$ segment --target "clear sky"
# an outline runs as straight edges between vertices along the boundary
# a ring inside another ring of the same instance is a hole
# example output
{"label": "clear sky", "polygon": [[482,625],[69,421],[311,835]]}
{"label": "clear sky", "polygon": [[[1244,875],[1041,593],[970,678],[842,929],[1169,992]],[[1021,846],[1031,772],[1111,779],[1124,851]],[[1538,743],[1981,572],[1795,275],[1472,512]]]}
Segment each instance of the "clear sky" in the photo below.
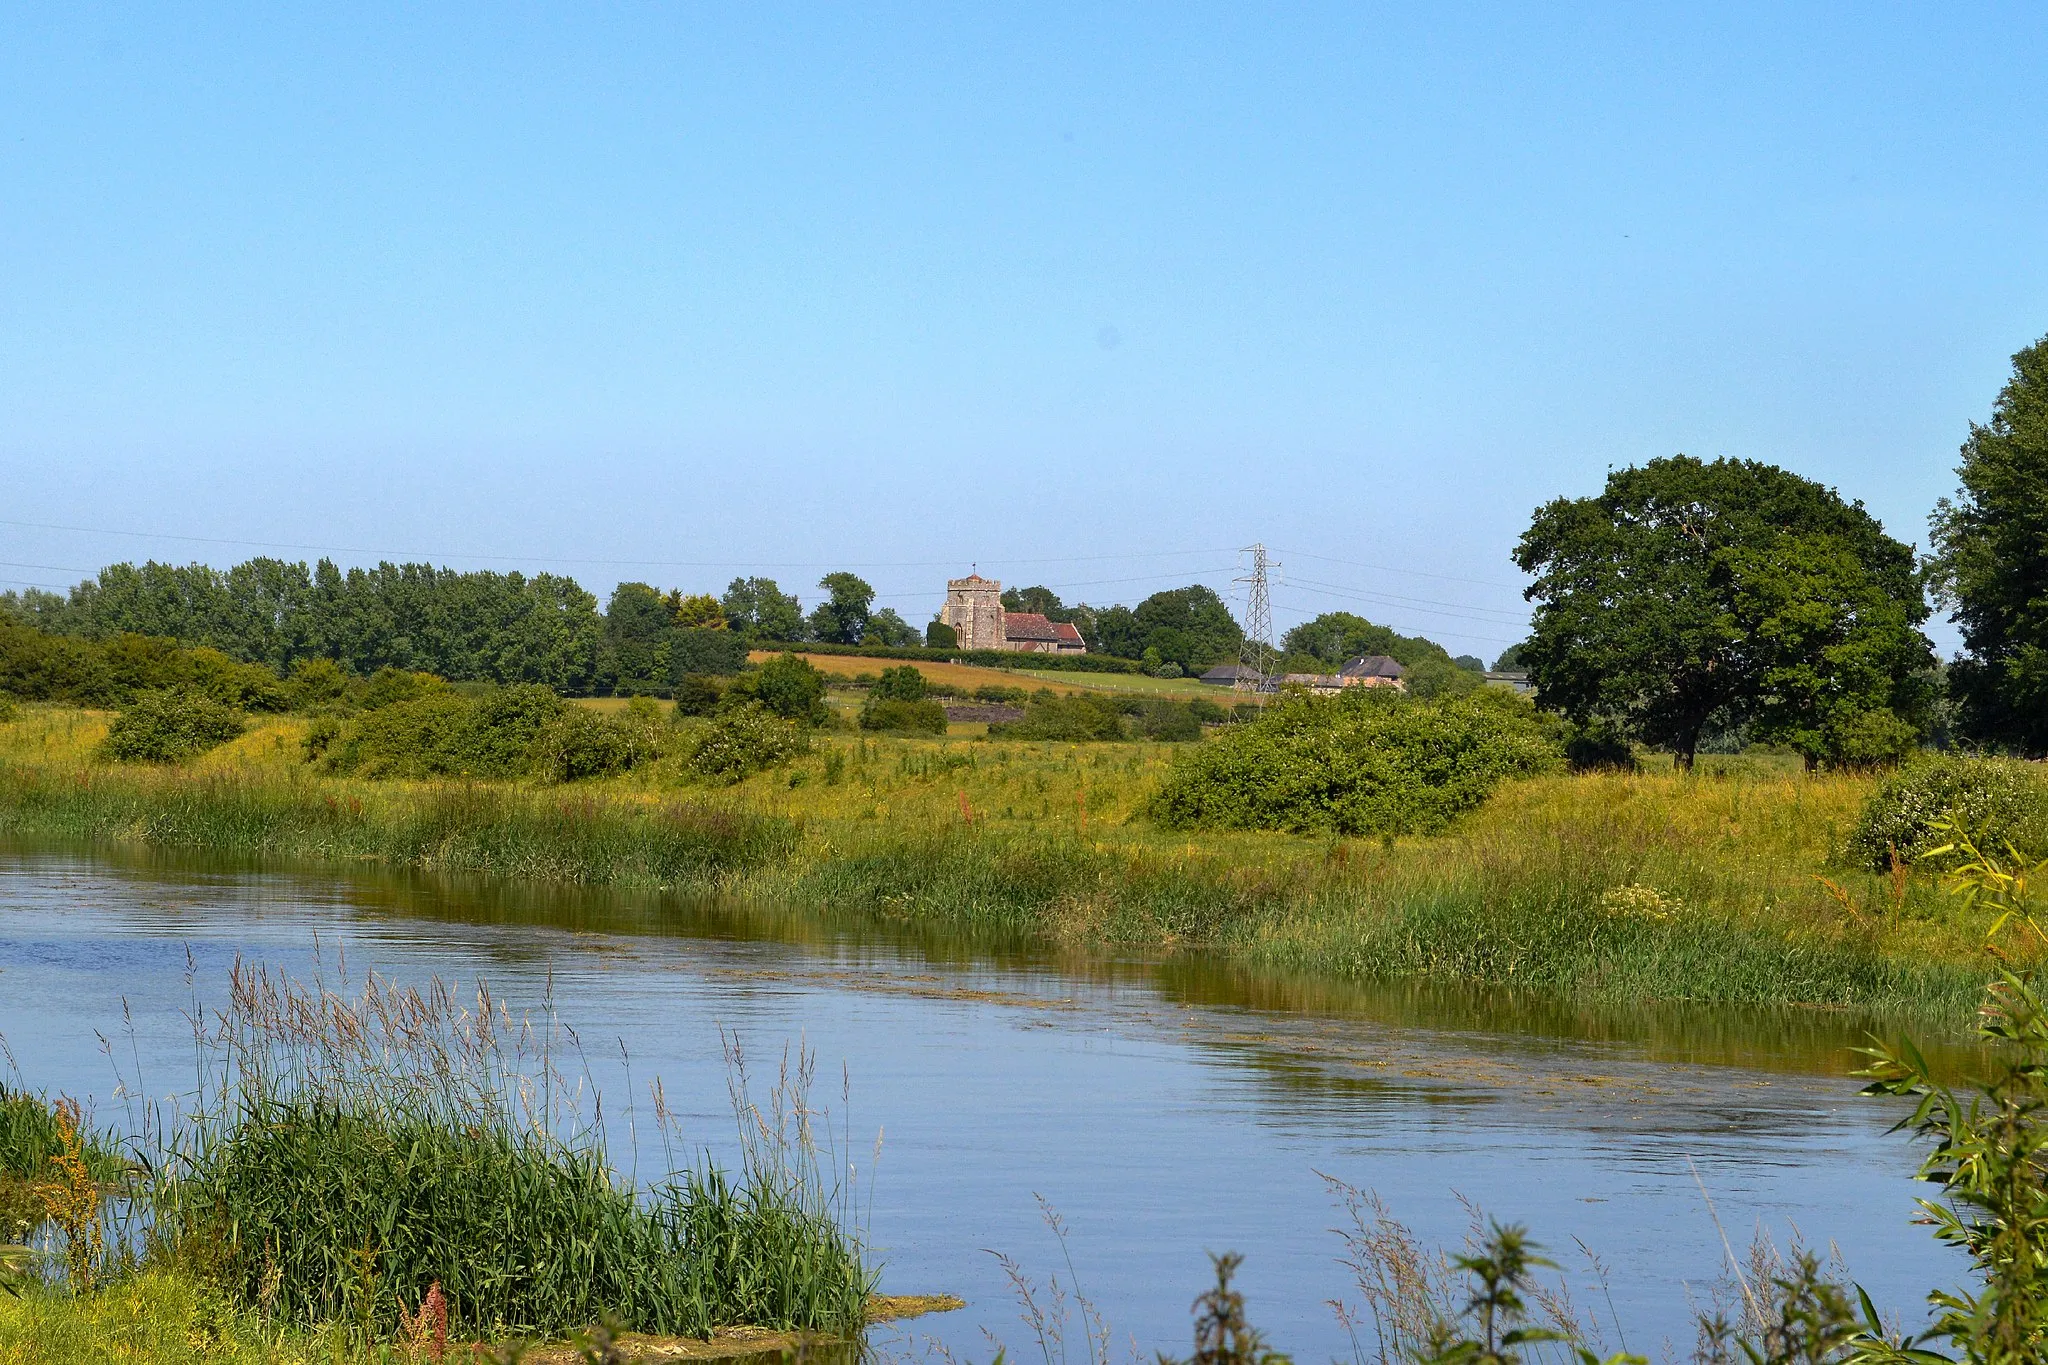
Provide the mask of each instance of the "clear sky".
{"label": "clear sky", "polygon": [[965,566],[1102,603],[1197,579],[1228,589],[1238,545],[1279,546],[1278,623],[1342,607],[1490,658],[1525,620],[1509,549],[1539,501],[1596,491],[1607,468],[1676,452],[1771,460],[1863,500],[1900,539],[1920,542],[1971,419],[1983,419],[2016,350],[2048,330],[2048,8],[2036,5],[1614,7],[1115,4],[1065,5],[4,5],[0,23],[0,578],[61,585],[118,558],[425,557],[464,567],[556,568],[603,595],[621,577],[716,591],[736,572],[764,572],[803,593],[827,567],[858,567],[907,618],[924,621]]}

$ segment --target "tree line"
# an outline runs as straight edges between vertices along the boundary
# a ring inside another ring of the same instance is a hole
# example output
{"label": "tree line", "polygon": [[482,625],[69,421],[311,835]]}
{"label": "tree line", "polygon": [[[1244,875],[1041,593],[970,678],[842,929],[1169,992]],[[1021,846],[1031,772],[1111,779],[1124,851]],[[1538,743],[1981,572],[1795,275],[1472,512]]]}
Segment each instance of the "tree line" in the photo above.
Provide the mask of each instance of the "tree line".
{"label": "tree line", "polygon": [[[2038,757],[2048,753],[2048,337],[2020,352],[1987,424],[1971,426],[1958,469],[1960,488],[1932,513],[1930,556],[1891,538],[1859,502],[1776,466],[1753,461],[1676,456],[1612,472],[1598,496],[1558,499],[1538,509],[1513,558],[1536,581],[1525,594],[1535,605],[1530,638],[1511,653],[1537,684],[1537,701],[1589,729],[1668,748],[1688,767],[1706,740],[1728,736],[1789,747],[1817,766],[1867,766],[1891,762],[1930,739]],[[1929,593],[1962,628],[1965,653],[1945,668],[1921,628],[1930,614]]]}

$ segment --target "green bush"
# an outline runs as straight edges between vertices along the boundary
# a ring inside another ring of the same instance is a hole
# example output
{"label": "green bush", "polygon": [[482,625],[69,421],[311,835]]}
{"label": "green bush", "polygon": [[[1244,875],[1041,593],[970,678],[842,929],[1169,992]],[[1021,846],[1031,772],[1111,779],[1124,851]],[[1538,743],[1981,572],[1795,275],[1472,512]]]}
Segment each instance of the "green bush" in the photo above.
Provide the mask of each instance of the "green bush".
{"label": "green bush", "polygon": [[0,724],[8,723],[17,718],[19,708],[13,700],[4,694],[0,694]]}
{"label": "green bush", "polygon": [[809,737],[800,726],[758,705],[743,705],[722,711],[701,730],[684,761],[688,770],[706,779],[733,784],[755,772],[781,765],[809,750]]}
{"label": "green bush", "polygon": [[200,691],[178,689],[142,693],[116,717],[100,750],[105,757],[119,761],[165,763],[185,761],[242,735],[245,723],[240,713]]}
{"label": "green bush", "polygon": [[892,731],[938,735],[946,734],[947,722],[944,707],[937,701],[871,700],[863,708],[860,717],[860,728],[875,731]]}
{"label": "green bush", "polygon": [[830,713],[824,701],[827,684],[826,676],[806,660],[790,653],[784,653],[762,665],[757,672],[742,676],[727,690],[724,705],[737,709],[753,703],[782,718],[812,725],[823,725],[829,721]]}
{"label": "green bush", "polygon": [[1152,805],[1155,816],[1170,827],[1247,828],[1385,835],[1439,831],[1459,813],[1479,804],[1504,779],[1554,770],[1563,765],[1559,746],[1529,703],[1493,689],[1437,700],[1412,699],[1380,689],[1349,689],[1335,697],[1283,696],[1254,721],[1227,729],[1209,741],[1180,754]]}
{"label": "green bush", "polygon": [[358,703],[362,709],[371,710],[419,699],[445,691],[448,685],[435,675],[387,666],[378,670],[368,681],[362,690]]}
{"label": "green bush", "polygon": [[[1129,707],[1130,728],[1136,736],[1156,741],[1177,742],[1199,740],[1202,735],[1202,723],[1193,709],[1193,703],[1183,703],[1164,698],[1143,698]],[[1201,703],[1216,711],[1210,703]]]}
{"label": "green bush", "polygon": [[423,778],[445,776],[504,778],[551,773],[542,737],[564,716],[567,705],[547,687],[529,684],[488,690],[474,697],[439,685],[410,700],[395,701],[363,712],[327,740],[323,761],[330,772],[373,778]]}
{"label": "green bush", "polygon": [[1568,763],[1574,772],[1615,771],[1634,772],[1639,765],[1627,736],[1616,723],[1605,719],[1595,719],[1584,724],[1572,726],[1567,735],[1564,751]]}
{"label": "green bush", "polygon": [[956,649],[959,643],[957,631],[953,626],[939,621],[934,621],[927,624],[925,631],[925,643],[928,648],[937,649]]}
{"label": "green bush", "polygon": [[558,783],[615,775],[657,755],[652,730],[630,717],[615,719],[581,706],[570,706],[538,735],[532,757],[532,774]]}
{"label": "green bush", "polygon": [[679,679],[674,689],[674,715],[677,719],[709,715],[715,710],[723,694],[723,689],[714,677],[702,674],[687,674]]}
{"label": "green bush", "polygon": [[342,721],[331,715],[319,715],[309,723],[300,743],[304,761],[311,763],[322,759],[342,733],[344,728]]}
{"label": "green bush", "polygon": [[2048,781],[2034,764],[2014,760],[1945,755],[1913,762],[1887,779],[1867,800],[1858,823],[1848,840],[1848,853],[1858,863],[1879,870],[1888,868],[1894,853],[1909,864],[1948,840],[1931,829],[1933,821],[1949,815],[1960,820],[1982,848],[1997,850],[2008,842],[2032,858],[2048,855]]}
{"label": "green bush", "polygon": [[884,668],[870,691],[870,700],[880,702],[897,702],[912,703],[925,701],[931,691],[922,673],[914,665],[905,665]]}
{"label": "green bush", "polygon": [[989,726],[990,738],[1001,738],[1071,742],[1114,741],[1126,737],[1119,702],[1113,698],[1089,695],[1060,696],[1041,691],[1030,699],[1024,720]]}
{"label": "green bush", "polygon": [[1220,705],[1205,698],[1194,698],[1185,703],[1189,712],[1200,725],[1223,724],[1229,717],[1229,713]]}
{"label": "green bush", "polygon": [[991,684],[976,687],[971,695],[976,702],[1000,705],[1021,705],[1027,702],[1031,694],[1025,688]]}
{"label": "green bush", "polygon": [[334,661],[322,658],[306,658],[298,661],[283,687],[293,711],[304,711],[339,706],[345,702],[350,689],[350,676]]}

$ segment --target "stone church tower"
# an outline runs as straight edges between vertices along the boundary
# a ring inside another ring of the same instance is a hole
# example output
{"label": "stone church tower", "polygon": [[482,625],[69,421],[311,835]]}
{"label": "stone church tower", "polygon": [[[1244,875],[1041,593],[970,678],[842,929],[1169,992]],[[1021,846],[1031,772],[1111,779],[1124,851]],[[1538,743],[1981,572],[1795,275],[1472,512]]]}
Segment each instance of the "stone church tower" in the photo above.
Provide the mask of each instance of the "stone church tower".
{"label": "stone church tower", "polygon": [[1004,607],[1000,599],[1001,585],[999,581],[983,578],[976,573],[961,579],[948,580],[948,597],[939,619],[956,631],[961,649],[1001,650],[1007,647]]}

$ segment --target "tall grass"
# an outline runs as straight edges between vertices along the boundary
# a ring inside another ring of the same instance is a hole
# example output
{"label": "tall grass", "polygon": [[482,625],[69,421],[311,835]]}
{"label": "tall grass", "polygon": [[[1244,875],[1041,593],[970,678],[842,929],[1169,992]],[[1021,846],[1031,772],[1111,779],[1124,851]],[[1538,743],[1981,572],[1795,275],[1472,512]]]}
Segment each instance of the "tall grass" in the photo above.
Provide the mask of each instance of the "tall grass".
{"label": "tall grass", "polygon": [[787,856],[799,833],[790,821],[683,800],[648,802],[470,784],[364,790],[362,784],[327,784],[302,773],[282,777],[236,773],[152,775],[120,768],[60,772],[9,762],[0,765],[0,833],[77,842],[126,842],[237,855],[345,862],[371,858],[391,865],[591,884],[709,887],[726,875]]}
{"label": "tall grass", "polygon": [[[200,1102],[172,1137],[152,1203],[155,1252],[219,1285],[238,1306],[304,1330],[340,1322],[367,1340],[390,1339],[438,1284],[457,1333],[557,1337],[612,1315],[634,1330],[700,1337],[729,1324],[847,1333],[860,1329],[873,1279],[808,1138],[745,1108],[753,1140],[736,1178],[702,1161],[643,1188],[618,1178],[607,1161],[602,1125],[581,1102],[590,1097],[556,1069],[556,1027],[521,1023],[484,989],[463,1003],[441,982],[416,990],[373,978],[352,994],[239,968],[204,1044],[208,1078]],[[770,1108],[785,1113],[806,1076],[797,1075]]]}
{"label": "tall grass", "polygon": [[985,929],[1085,952],[1179,954],[1277,978],[1520,988],[1564,1002],[1638,1004],[1653,1001],[1867,1010],[1962,1034],[1985,972],[1984,917],[1916,869],[1876,873],[1842,853],[1875,780],[1718,759],[1697,774],[1559,775],[1508,783],[1438,836],[1372,840],[1248,831],[1173,833],[1144,814],[1172,756],[1169,746],[820,736],[812,755],[714,793],[690,785],[671,760],[567,794],[512,785],[362,783],[312,776],[296,758],[299,721],[275,719],[183,770],[152,774],[88,765],[96,725],[79,711],[32,706],[0,732],[0,834],[114,840],[351,863],[360,860],[576,882],[723,890],[770,903],[831,906],[943,934]]}

